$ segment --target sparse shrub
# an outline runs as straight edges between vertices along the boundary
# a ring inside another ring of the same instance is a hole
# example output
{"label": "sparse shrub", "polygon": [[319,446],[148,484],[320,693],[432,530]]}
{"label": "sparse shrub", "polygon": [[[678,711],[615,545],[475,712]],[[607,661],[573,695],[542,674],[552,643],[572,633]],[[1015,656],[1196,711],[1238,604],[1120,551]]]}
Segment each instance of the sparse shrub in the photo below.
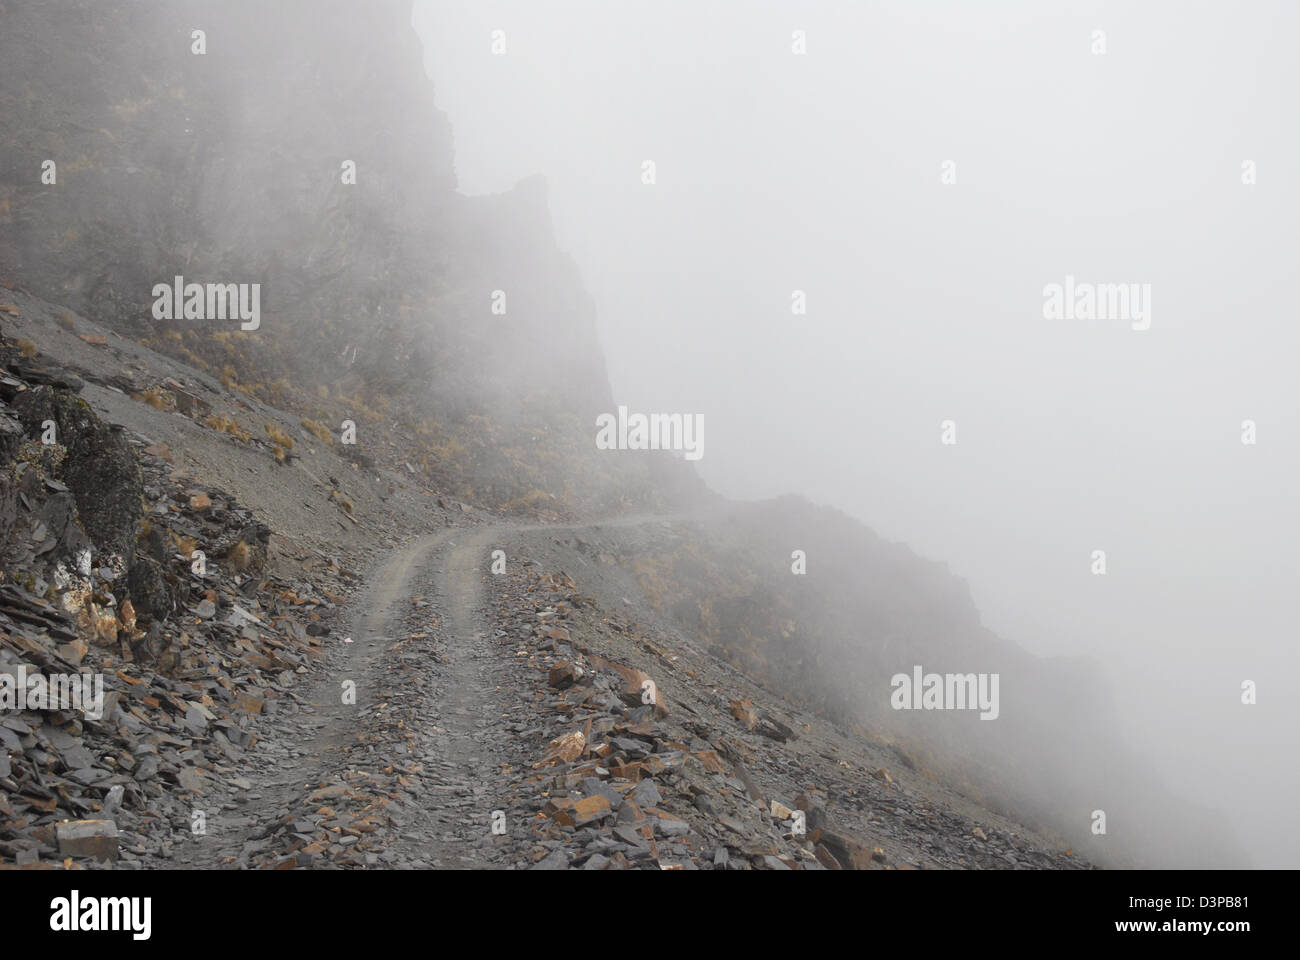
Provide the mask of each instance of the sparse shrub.
{"label": "sparse shrub", "polygon": [[432,451],[439,463],[453,463],[458,461],[466,455],[468,449],[459,440],[452,438],[442,444],[434,445]]}
{"label": "sparse shrub", "polygon": [[150,388],[143,393],[132,395],[135,400],[142,402],[156,409],[162,410],[175,409],[175,400],[171,394],[163,391],[158,385]]}
{"label": "sparse shrub", "polygon": [[272,450],[277,462],[285,462],[287,452],[293,449],[294,445],[293,439],[275,424],[267,422],[263,425],[273,444]]}
{"label": "sparse shrub", "polygon": [[322,425],[308,418],[303,418],[300,422],[301,426],[320,441],[329,445],[333,445],[334,441],[333,437],[329,430]]}
{"label": "sparse shrub", "polygon": [[549,505],[554,498],[540,489],[535,488],[505,504],[502,508],[503,512],[524,511],[530,511],[538,509],[542,505]]}
{"label": "sparse shrub", "polygon": [[189,536],[182,536],[173,532],[168,532],[175,546],[177,552],[183,555],[186,559],[190,558],[193,552],[198,546],[198,542],[197,538]]}
{"label": "sparse shrub", "polygon": [[241,540],[236,542],[227,552],[225,558],[227,564],[233,572],[241,572],[247,568],[250,560],[250,551],[247,543]]}
{"label": "sparse shrub", "polygon": [[268,422],[264,424],[266,431],[273,443],[282,447],[286,450],[292,450],[294,446],[294,440],[275,424]]}
{"label": "sparse shrub", "polygon": [[244,443],[248,443],[251,439],[251,434],[241,428],[236,421],[223,415],[209,415],[204,420],[204,425],[210,428],[230,435]]}

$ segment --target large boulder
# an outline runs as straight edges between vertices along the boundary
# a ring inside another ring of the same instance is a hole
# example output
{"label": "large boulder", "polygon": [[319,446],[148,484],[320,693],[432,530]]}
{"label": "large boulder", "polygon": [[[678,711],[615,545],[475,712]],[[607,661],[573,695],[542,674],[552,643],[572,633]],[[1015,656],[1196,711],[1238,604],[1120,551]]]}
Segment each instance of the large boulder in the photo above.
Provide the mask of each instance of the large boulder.
{"label": "large boulder", "polygon": [[136,456],[120,429],[103,423],[86,402],[69,390],[48,386],[39,386],[14,397],[11,405],[31,437],[41,437],[46,422],[53,421],[56,428],[55,440],[65,452],[54,478],[67,486],[75,501],[81,525],[100,552],[119,555],[129,560],[133,556],[138,524],[143,515],[143,483]]}
{"label": "large boulder", "polygon": [[179,602],[179,590],[164,566],[152,558],[144,555],[136,555],[130,566],[126,585],[129,597],[142,624],[148,624],[166,619],[175,609]]}

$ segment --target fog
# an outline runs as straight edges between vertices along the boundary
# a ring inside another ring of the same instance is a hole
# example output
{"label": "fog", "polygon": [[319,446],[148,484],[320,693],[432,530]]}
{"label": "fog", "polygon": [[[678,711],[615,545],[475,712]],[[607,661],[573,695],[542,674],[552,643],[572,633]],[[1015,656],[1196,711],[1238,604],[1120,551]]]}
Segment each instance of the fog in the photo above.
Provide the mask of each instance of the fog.
{"label": "fog", "polygon": [[[417,0],[413,18],[438,106],[452,121],[459,188],[467,194],[501,193],[534,173],[546,177],[554,228],[593,297],[616,401],[636,409],[703,414],[708,430],[699,472],[719,493],[744,500],[794,492],[839,508],[967,579],[986,626],[1038,655],[1091,655],[1110,678],[1131,743],[1177,793],[1217,810],[1254,866],[1300,866],[1300,837],[1287,826],[1297,793],[1294,607],[1300,412],[1293,291],[1298,277],[1294,99],[1300,72],[1292,47],[1300,12],[1285,3],[762,3],[457,2]],[[1044,287],[1074,282],[1150,285],[1148,328],[1136,319],[1045,319]],[[1241,703],[1245,680],[1258,684],[1258,703]],[[792,313],[792,292],[805,291],[807,314]],[[1106,575],[1093,574],[1093,550],[1105,550]],[[954,421],[957,443],[940,443],[944,420]],[[1256,423],[1257,443],[1242,443],[1244,420]],[[805,31],[806,54],[792,53],[794,30]],[[642,182],[644,161],[655,163],[655,184]]]}

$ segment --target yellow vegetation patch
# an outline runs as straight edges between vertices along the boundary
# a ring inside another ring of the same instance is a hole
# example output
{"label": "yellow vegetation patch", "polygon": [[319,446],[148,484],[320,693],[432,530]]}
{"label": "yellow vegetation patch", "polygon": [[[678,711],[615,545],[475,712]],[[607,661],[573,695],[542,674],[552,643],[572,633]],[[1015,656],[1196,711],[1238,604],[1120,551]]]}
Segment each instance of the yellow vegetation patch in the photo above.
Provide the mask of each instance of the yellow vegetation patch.
{"label": "yellow vegetation patch", "polygon": [[248,545],[242,540],[235,543],[226,554],[226,561],[233,572],[241,572],[247,568],[250,560],[250,551]]}
{"label": "yellow vegetation patch", "polygon": [[223,415],[208,415],[203,423],[210,428],[233,436],[242,442],[247,443],[251,438],[251,434],[241,428],[233,419]]}
{"label": "yellow vegetation patch", "polygon": [[507,503],[501,508],[505,512],[534,509],[544,504],[549,504],[553,499],[550,494],[535,488]]}
{"label": "yellow vegetation patch", "polygon": [[439,464],[457,463],[465,457],[468,451],[465,445],[453,437],[442,444],[433,445],[431,451]]}
{"label": "yellow vegetation patch", "polygon": [[170,537],[175,545],[176,551],[188,559],[192,557],[193,552],[197,549],[198,545],[197,537],[183,536],[179,535],[174,532],[170,532]]}
{"label": "yellow vegetation patch", "polygon": [[132,395],[133,399],[147,404],[156,409],[163,410],[174,409],[175,405],[174,397],[157,386],[153,386],[143,393]]}
{"label": "yellow vegetation patch", "polygon": [[276,425],[268,422],[264,424],[265,429],[272,442],[288,450],[294,449],[294,440],[280,428]]}
{"label": "yellow vegetation patch", "polygon": [[333,437],[329,430],[322,425],[307,418],[303,418],[299,423],[303,428],[322,442],[332,446],[334,442]]}

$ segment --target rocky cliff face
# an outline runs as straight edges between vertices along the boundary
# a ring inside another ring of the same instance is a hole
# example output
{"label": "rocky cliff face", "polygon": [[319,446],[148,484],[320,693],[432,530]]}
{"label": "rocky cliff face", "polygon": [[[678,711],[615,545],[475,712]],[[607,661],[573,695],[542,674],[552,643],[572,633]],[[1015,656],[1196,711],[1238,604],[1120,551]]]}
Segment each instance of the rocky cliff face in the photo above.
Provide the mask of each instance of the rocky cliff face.
{"label": "rocky cliff face", "polygon": [[[128,328],[148,330],[152,283],[178,272],[199,280],[262,281],[267,284],[267,312],[293,318],[296,311],[330,304],[341,317],[382,305],[386,291],[376,286],[375,302],[364,302],[364,282],[395,268],[394,248],[431,235],[454,191],[449,132],[420,70],[418,45],[398,3],[368,4],[362,30],[353,4],[197,4],[168,5],[63,3],[61,18],[21,2],[3,5],[6,38],[0,71],[6,116],[16,121],[5,140],[5,268],[22,274],[32,288],[77,310]],[[339,172],[345,159],[358,166],[356,190],[346,190]],[[41,163],[57,163],[57,184],[41,183]],[[203,30],[204,53],[195,53],[194,30]]]}
{"label": "rocky cliff face", "polygon": [[[469,495],[503,504],[562,484],[532,446],[586,455],[596,414],[612,408],[592,307],[571,260],[556,247],[540,177],[498,197],[466,198],[456,192],[451,134],[425,73],[407,2],[384,0],[363,5],[343,2],[116,4],[68,1],[51,6],[0,2],[0,109],[7,120],[0,164],[0,272],[35,293],[223,377],[249,394],[333,423],[343,419],[404,427],[413,448],[402,458]],[[236,320],[156,319],[153,288],[178,276],[191,283],[260,283],[260,327],[246,332]],[[475,442],[488,432],[515,455],[495,462]],[[644,462],[610,485],[645,490]]]}

